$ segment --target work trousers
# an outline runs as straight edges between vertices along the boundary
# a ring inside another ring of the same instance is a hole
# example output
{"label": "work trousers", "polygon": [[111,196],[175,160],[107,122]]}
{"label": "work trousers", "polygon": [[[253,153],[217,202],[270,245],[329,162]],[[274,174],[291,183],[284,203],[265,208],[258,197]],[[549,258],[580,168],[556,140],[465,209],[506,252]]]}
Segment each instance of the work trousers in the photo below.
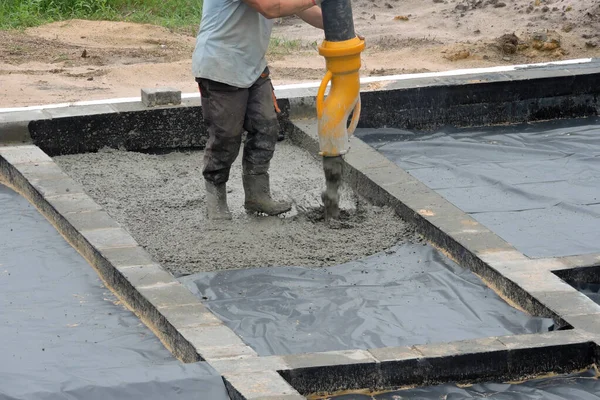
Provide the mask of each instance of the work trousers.
{"label": "work trousers", "polygon": [[239,88],[225,84],[201,78],[196,79],[199,85],[204,122],[207,127],[209,138],[205,149],[203,175],[205,179],[216,184],[228,182],[231,166],[239,154],[243,133],[247,132],[243,156],[244,161],[254,165],[266,166],[272,159],[280,128],[275,107],[273,89],[267,67],[264,72],[250,88]]}

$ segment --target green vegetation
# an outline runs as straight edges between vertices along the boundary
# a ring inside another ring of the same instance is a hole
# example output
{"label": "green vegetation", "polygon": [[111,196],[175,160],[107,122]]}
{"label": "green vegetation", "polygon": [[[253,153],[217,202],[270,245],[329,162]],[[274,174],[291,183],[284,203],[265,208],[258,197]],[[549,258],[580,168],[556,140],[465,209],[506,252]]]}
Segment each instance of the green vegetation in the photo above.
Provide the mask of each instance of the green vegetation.
{"label": "green vegetation", "polygon": [[61,20],[74,19],[107,20],[149,23],[180,31],[181,30],[194,34],[200,21],[202,10],[202,0],[0,0],[0,29],[23,28]]}
{"label": "green vegetation", "polygon": [[317,47],[317,42],[315,41],[309,43],[305,43],[299,39],[287,39],[279,37],[272,36],[270,40],[268,52],[272,55],[285,55],[295,53],[300,50],[315,50]]}

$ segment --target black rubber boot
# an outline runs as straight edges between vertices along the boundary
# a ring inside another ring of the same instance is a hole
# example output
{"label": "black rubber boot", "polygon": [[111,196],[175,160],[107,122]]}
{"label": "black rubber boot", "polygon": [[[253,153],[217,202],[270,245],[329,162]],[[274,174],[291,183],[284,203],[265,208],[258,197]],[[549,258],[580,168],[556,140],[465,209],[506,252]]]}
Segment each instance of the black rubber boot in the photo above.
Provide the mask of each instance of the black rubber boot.
{"label": "black rubber boot", "polygon": [[262,213],[272,216],[279,215],[291,210],[291,203],[283,201],[276,201],[272,199],[270,191],[270,186],[268,170],[269,165],[253,165],[245,161],[243,162],[243,185],[245,193],[245,208],[247,212]]}
{"label": "black rubber boot", "polygon": [[227,204],[227,199],[226,184],[215,184],[205,179],[206,197],[206,203],[207,215],[210,220],[231,220],[232,217]]}

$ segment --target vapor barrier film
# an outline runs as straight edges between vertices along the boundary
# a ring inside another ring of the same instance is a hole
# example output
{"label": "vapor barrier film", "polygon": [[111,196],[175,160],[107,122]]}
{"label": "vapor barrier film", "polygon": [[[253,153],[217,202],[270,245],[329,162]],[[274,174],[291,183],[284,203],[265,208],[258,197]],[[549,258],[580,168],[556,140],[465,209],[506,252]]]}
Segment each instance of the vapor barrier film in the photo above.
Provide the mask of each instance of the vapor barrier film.
{"label": "vapor barrier film", "polygon": [[132,400],[195,399],[202,398],[220,400],[228,399],[222,379],[207,363],[184,364],[173,358],[149,329],[132,313],[119,303],[117,298],[103,285],[93,269],[25,199],[0,184],[0,339],[0,399],[46,399],[101,400],[109,399]]}
{"label": "vapor barrier film", "polygon": [[443,342],[474,338],[540,332],[550,330],[553,321],[529,316],[509,306],[471,272],[460,267],[432,247],[421,243],[402,243],[389,250],[360,260],[326,268],[276,267],[201,273],[179,279],[249,345],[262,356],[353,349],[361,349]]}
{"label": "vapor barrier film", "polygon": [[389,129],[360,129],[356,134],[395,163],[530,257],[552,257],[591,253],[600,251],[600,149],[600,118],[579,120],[561,120],[527,125],[462,129],[446,128],[431,134]]}

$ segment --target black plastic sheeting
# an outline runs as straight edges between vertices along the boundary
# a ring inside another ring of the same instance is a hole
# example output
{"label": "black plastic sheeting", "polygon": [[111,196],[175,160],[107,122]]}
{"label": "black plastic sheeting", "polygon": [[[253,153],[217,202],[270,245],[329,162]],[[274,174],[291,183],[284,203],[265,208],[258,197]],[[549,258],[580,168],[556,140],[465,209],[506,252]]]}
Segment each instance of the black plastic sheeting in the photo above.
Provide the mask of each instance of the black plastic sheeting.
{"label": "black plastic sheeting", "polygon": [[429,245],[408,243],[358,261],[327,268],[275,267],[200,273],[179,279],[249,345],[262,356],[353,349],[361,349],[443,342],[475,338],[539,332],[548,330],[552,324],[551,320],[527,316],[506,304],[474,274],[461,268]]}
{"label": "black plastic sheeting", "polygon": [[430,134],[418,133],[392,129],[358,129],[356,134],[402,168],[530,257],[554,257],[600,252],[600,124],[600,118],[581,120],[565,120],[507,127],[494,127],[460,130],[449,128]]}
{"label": "black plastic sheeting", "polygon": [[460,387],[450,384],[389,392],[375,395],[349,394],[330,397],[326,399],[337,400],[437,400],[441,399],[448,400],[479,399],[508,400],[600,400],[600,382],[597,377],[595,370],[590,370],[583,373],[554,377],[533,380],[517,384],[501,383],[489,383],[477,384],[467,387]]}
{"label": "black plastic sheeting", "polygon": [[221,377],[206,363],[183,364],[173,357],[147,327],[143,325],[135,315],[117,303],[117,298],[103,286],[93,269],[25,199],[0,184],[0,399],[67,399],[71,400],[142,399],[207,399],[224,400],[229,398]]}

